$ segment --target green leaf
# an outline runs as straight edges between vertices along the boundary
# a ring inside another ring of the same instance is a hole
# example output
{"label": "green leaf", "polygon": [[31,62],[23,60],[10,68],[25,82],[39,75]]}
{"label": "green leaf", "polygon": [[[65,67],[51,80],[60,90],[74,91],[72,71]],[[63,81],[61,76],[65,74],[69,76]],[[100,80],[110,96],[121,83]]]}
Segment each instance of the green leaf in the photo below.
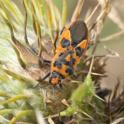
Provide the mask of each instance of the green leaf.
{"label": "green leaf", "polygon": [[14,110],[12,109],[3,109],[1,110],[0,111],[0,115],[4,115],[12,112]]}
{"label": "green leaf", "polygon": [[27,99],[28,97],[24,95],[17,95],[15,96],[14,96],[6,100],[2,101],[0,101],[0,105],[10,104],[12,102],[16,102],[18,100]]}
{"label": "green leaf", "polygon": [[72,106],[68,107],[65,111],[60,112],[60,115],[63,116],[70,116],[74,114],[78,109],[78,108],[74,106]]}
{"label": "green leaf", "polygon": [[73,93],[71,97],[72,105],[76,106],[80,106],[84,100],[88,97],[92,97],[95,93],[95,88],[94,90],[93,82],[90,75],[87,75],[86,79],[85,79],[84,83],[80,84],[78,87]]}
{"label": "green leaf", "polygon": [[32,114],[33,116],[33,111],[31,110],[23,110],[25,111],[21,111],[17,113],[15,117],[14,117],[10,120],[9,124],[13,124],[17,122],[16,121],[25,116],[31,115]]}
{"label": "green leaf", "polygon": [[83,101],[85,101],[89,98],[93,98],[91,97],[95,94],[95,90],[91,76],[88,74],[84,82],[85,83],[80,84],[77,89],[73,92],[71,98],[70,97],[71,103],[71,105],[65,110],[61,112],[60,113],[61,116],[70,116],[74,114],[75,112],[79,112],[80,108],[86,116],[87,114],[89,118],[90,116],[85,112],[82,110],[84,109],[82,105],[83,103]]}

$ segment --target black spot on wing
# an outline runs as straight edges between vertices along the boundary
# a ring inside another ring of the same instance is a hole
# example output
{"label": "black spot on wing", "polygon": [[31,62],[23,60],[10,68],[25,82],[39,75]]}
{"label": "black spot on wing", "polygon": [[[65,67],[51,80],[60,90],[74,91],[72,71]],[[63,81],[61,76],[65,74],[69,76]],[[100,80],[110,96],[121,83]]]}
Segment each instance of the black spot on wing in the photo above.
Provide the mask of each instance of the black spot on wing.
{"label": "black spot on wing", "polygon": [[69,62],[64,59],[60,62],[65,65],[69,65]]}
{"label": "black spot on wing", "polygon": [[62,63],[59,61],[55,61],[54,64],[55,67],[60,68],[62,67]]}
{"label": "black spot on wing", "polygon": [[71,50],[67,51],[67,52],[60,55],[58,59],[58,61],[62,62],[60,63],[66,65],[70,65],[70,63],[73,64],[74,62],[73,58],[71,58],[71,61],[66,61],[65,59],[68,55],[73,56],[74,51],[72,50]]}
{"label": "black spot on wing", "polygon": [[82,48],[78,47],[75,48],[76,54],[77,56],[81,57],[82,54],[84,50]]}
{"label": "black spot on wing", "polygon": [[78,43],[76,41],[72,41],[74,42],[71,42],[71,45],[74,47],[76,47]]}
{"label": "black spot on wing", "polygon": [[58,59],[60,60],[58,61],[61,61],[65,59],[68,55],[73,55],[74,51],[72,50],[67,51],[66,53],[62,53],[60,54]]}
{"label": "black spot on wing", "polygon": [[66,48],[70,46],[70,41],[66,39],[62,39],[61,44],[63,48]]}
{"label": "black spot on wing", "polygon": [[73,68],[70,66],[69,66],[66,71],[66,73],[68,73],[70,75],[74,74],[73,73]]}
{"label": "black spot on wing", "polygon": [[72,57],[69,63],[69,65],[73,66],[75,62],[75,59],[73,58]]}
{"label": "black spot on wing", "polygon": [[69,27],[70,31],[72,40],[72,46],[74,46],[74,47],[78,44],[83,40],[87,38],[88,32],[88,30],[86,24],[82,21],[77,21],[73,23],[71,27],[70,25],[70,29]]}
{"label": "black spot on wing", "polygon": [[67,54],[71,54],[70,55],[74,53],[74,52],[75,51],[71,50],[67,52]]}

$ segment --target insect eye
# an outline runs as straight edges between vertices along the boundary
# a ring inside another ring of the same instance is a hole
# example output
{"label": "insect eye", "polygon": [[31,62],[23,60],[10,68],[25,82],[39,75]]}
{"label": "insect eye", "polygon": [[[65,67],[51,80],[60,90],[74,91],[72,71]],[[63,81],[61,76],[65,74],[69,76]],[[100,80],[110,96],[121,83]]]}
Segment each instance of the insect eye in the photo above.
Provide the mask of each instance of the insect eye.
{"label": "insect eye", "polygon": [[61,43],[63,48],[66,48],[70,46],[70,41],[66,39],[62,39],[62,42]]}
{"label": "insect eye", "polygon": [[59,75],[57,72],[52,72],[51,76],[52,78],[56,78],[60,76]]}

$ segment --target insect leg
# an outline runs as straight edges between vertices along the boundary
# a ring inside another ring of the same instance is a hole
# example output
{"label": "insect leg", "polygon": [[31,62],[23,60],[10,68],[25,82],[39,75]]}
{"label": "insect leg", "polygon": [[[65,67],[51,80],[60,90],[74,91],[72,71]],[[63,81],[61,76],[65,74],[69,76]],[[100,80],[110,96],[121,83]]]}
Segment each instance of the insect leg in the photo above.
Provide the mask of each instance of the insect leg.
{"label": "insect leg", "polygon": [[40,83],[41,82],[45,80],[46,78],[50,76],[50,72],[49,72],[41,79],[39,79],[36,81],[40,82],[36,84],[33,88],[34,88],[38,87]]}
{"label": "insect leg", "polygon": [[43,62],[46,64],[51,64],[51,61],[44,59],[43,58]]}
{"label": "insect leg", "polygon": [[38,80],[39,82],[43,81],[48,77],[50,76],[50,72],[48,72],[43,78]]}
{"label": "insect leg", "polygon": [[54,54],[56,49],[57,43],[57,42],[59,35],[59,31],[57,30],[56,32],[56,36],[54,42]]}
{"label": "insect leg", "polygon": [[51,63],[51,61],[44,59],[41,57],[39,59],[39,65],[41,69],[44,65],[50,65]]}

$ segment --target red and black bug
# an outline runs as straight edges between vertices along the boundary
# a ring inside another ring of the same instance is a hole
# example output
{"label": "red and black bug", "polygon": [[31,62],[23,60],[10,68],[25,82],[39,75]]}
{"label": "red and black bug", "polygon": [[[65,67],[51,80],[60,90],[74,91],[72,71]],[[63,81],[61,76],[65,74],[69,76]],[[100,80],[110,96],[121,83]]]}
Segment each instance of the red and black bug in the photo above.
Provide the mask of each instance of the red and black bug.
{"label": "red and black bug", "polygon": [[70,26],[65,27],[62,31],[60,37],[60,41],[56,49],[55,54],[52,60],[51,65],[50,79],[49,82],[53,85],[59,84],[60,83],[62,79],[64,79],[69,76],[72,75],[73,75],[74,71],[75,68],[80,61],[81,57],[85,52],[87,50],[88,44],[88,30],[86,24],[82,21],[76,21]]}

